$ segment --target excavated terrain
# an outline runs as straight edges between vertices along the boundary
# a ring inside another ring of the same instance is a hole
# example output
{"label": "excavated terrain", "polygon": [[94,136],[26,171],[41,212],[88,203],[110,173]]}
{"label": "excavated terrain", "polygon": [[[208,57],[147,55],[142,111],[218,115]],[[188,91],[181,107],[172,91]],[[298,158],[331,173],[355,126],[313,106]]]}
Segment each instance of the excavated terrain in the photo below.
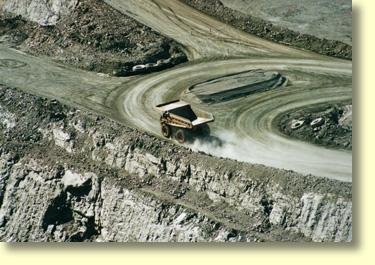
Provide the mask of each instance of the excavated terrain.
{"label": "excavated terrain", "polygon": [[[222,241],[229,242],[306,241],[352,242],[352,185],[347,175],[332,179],[209,155],[192,145],[184,147],[156,136],[155,130],[139,126],[149,119],[146,112],[163,93],[178,94],[185,82],[192,85],[196,75],[215,72],[223,62],[223,69],[236,67],[236,60],[214,63],[215,56],[236,55],[242,58],[272,55],[274,49],[285,56],[311,56],[309,62],[314,66],[314,54],[266,43],[242,32],[241,36],[255,46],[228,38],[218,39],[210,27],[217,24],[201,15],[197,21],[193,11],[189,10],[187,18],[177,12],[181,7],[179,2],[152,1],[141,4],[137,1],[53,0],[42,2],[31,0],[0,0],[0,42],[1,46],[0,79],[0,241],[13,242],[37,241],[152,242],[195,242]],[[275,117],[273,127],[292,138],[341,149],[351,150],[352,108],[346,96],[350,88],[349,67],[338,60],[334,64],[321,65],[323,73],[333,83],[342,85],[331,92],[324,85],[323,78],[317,78],[327,93],[343,92],[342,98],[338,97],[338,104],[311,105]],[[223,6],[220,1],[183,1],[235,27],[273,41],[342,58],[351,58],[351,46],[337,41],[326,40],[292,31],[235,11]],[[135,65],[168,60],[164,67],[171,67],[187,60],[184,51],[191,60],[200,59],[163,72],[140,77],[119,78],[77,70],[73,67],[118,76],[130,76]],[[309,65],[301,73],[301,80],[292,74],[288,81],[297,84],[318,74],[305,75]],[[218,21],[217,33],[240,34],[232,28],[226,32]],[[152,101],[139,103],[137,95],[149,95]],[[122,112],[123,108],[138,112],[131,119]],[[310,123],[318,117],[325,121],[311,129]],[[291,124],[303,119],[303,126],[291,130]],[[197,28],[183,30],[189,22],[198,24]],[[274,89],[285,93],[285,100],[289,87]],[[285,60],[268,61],[264,61],[274,65]],[[244,65],[250,66],[253,62],[242,59]],[[317,165],[324,170],[332,164]],[[294,65],[307,63],[296,59]],[[179,84],[172,89],[168,82]],[[51,58],[66,65],[55,64]],[[266,89],[263,93],[272,93],[272,89]],[[345,160],[339,161],[349,168]],[[18,50],[38,56],[33,57]],[[186,47],[182,49],[176,40]],[[216,73],[215,78],[224,76]]]}
{"label": "excavated terrain", "polygon": [[[256,17],[252,15],[243,13],[225,6],[220,0],[180,0],[183,2],[215,18],[236,28],[265,39],[291,46],[304,50],[308,50],[322,54],[347,59],[352,59],[352,46],[341,41],[318,37],[312,34],[303,33],[295,31],[284,26],[281,26],[266,19],[266,16]],[[284,10],[280,10],[279,13],[284,11],[284,16],[288,16],[287,10],[291,7],[286,6]]]}
{"label": "excavated terrain", "polygon": [[107,119],[63,105],[56,101],[44,99],[2,86],[0,92],[0,241],[276,241],[352,241],[352,219],[351,184],[328,179],[301,175],[293,172],[217,158],[181,147],[119,124]]}
{"label": "excavated terrain", "polygon": [[[64,63],[87,70],[119,76],[129,75],[133,66],[141,64],[155,63],[159,60],[170,59],[168,65],[162,68],[170,67],[185,61],[186,57],[178,44],[174,41],[161,35],[131,18],[121,13],[99,0],[76,1],[74,9],[67,15],[63,15],[53,24],[41,25],[35,22],[30,22],[19,16],[15,16],[14,13],[4,12],[0,17],[0,43],[2,42],[25,51],[34,55],[46,55]],[[8,11],[18,11],[9,8]]]}
{"label": "excavated terrain", "polygon": [[[312,142],[316,144],[336,148],[352,150],[352,105],[338,104],[332,104],[326,105],[320,106],[312,106],[308,108],[300,109],[285,115],[274,121],[279,125],[280,130],[287,135],[302,140]],[[316,125],[313,124],[315,120]]]}

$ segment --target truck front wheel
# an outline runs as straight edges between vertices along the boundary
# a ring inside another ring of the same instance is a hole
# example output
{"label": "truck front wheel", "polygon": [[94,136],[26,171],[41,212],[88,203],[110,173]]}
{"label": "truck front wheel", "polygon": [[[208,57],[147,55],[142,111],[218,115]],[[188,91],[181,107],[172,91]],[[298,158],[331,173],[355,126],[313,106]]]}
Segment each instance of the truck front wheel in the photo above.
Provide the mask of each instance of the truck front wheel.
{"label": "truck front wheel", "polygon": [[167,138],[169,138],[171,135],[171,128],[170,126],[166,124],[162,124],[161,127],[161,131],[163,136]]}

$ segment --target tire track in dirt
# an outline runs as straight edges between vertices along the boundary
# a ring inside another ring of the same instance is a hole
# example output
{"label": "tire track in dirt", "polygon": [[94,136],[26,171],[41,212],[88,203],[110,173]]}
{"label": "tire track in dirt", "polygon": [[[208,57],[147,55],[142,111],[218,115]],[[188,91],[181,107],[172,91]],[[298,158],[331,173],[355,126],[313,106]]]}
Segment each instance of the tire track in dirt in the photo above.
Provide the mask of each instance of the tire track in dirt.
{"label": "tire track in dirt", "polygon": [[217,104],[200,104],[199,107],[215,114],[216,121],[211,125],[213,135],[218,137],[224,142],[222,146],[200,141],[196,141],[192,146],[194,149],[247,162],[258,163],[276,167],[294,170],[302,173],[328,177],[346,181],[351,181],[351,152],[327,149],[282,136],[273,124],[273,120],[279,115],[297,108],[324,102],[339,101],[347,101],[351,99],[351,66],[344,63],[340,64],[322,61],[296,59],[287,61],[280,59],[234,59],[230,60],[187,64],[186,66],[171,70],[155,75],[145,77],[137,81],[117,99],[117,108],[123,117],[141,130],[148,131],[161,136],[158,114],[153,107],[160,103],[178,98],[182,98],[195,104],[185,93],[187,87],[213,78],[228,75],[246,70],[259,69],[270,71],[278,71],[291,79],[288,86]]}
{"label": "tire track in dirt", "polygon": [[[3,84],[19,88],[38,95],[58,99],[67,104],[84,108],[160,136],[159,115],[153,108],[156,104],[180,97],[191,99],[184,91],[190,86],[211,79],[249,70],[260,69],[279,72],[289,79],[288,86],[217,104],[200,104],[200,107],[215,114],[217,120],[212,125],[213,134],[225,141],[222,146],[197,141],[191,147],[198,150],[202,150],[218,156],[224,156],[244,161],[293,170],[304,173],[333,178],[345,181],[351,181],[351,152],[326,149],[282,136],[273,125],[272,121],[279,115],[297,108],[325,102],[351,100],[351,85],[352,67],[351,62],[329,58],[271,43],[247,34],[225,25],[192,9],[174,0],[135,1],[105,0],[112,6],[181,43],[190,54],[190,59],[199,59],[162,72],[129,78],[109,78],[59,65],[47,59],[30,56],[8,48],[0,47],[0,59],[14,59],[26,64],[25,68],[0,68],[0,79]],[[185,27],[197,28],[192,34]]]}

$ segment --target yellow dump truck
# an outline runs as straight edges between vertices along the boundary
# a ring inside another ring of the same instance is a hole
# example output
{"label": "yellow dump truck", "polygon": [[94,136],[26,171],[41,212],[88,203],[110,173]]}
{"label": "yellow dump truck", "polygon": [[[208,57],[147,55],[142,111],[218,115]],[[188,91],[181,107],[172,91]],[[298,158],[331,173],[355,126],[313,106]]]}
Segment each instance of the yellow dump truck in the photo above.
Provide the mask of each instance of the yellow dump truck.
{"label": "yellow dump truck", "polygon": [[179,143],[183,143],[187,141],[191,140],[198,136],[207,136],[211,133],[207,123],[215,121],[213,114],[194,108],[194,110],[190,104],[180,100],[175,100],[173,101],[157,105],[156,109],[161,112],[160,123],[161,127],[161,131],[164,137],[169,138],[174,137]]}

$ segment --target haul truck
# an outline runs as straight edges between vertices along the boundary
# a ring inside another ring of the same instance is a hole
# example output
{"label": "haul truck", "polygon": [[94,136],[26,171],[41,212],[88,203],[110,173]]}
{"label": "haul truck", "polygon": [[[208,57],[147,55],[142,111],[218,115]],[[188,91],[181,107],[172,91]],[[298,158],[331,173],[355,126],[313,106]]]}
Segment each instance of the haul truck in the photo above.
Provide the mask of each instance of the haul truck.
{"label": "haul truck", "polygon": [[160,123],[161,127],[161,131],[164,137],[169,138],[173,137],[181,144],[185,142],[193,139],[194,137],[207,136],[211,133],[207,123],[214,121],[214,117],[212,114],[195,108],[193,109],[191,105],[183,101],[179,100],[175,100],[173,101],[157,105],[156,109],[161,112]]}

